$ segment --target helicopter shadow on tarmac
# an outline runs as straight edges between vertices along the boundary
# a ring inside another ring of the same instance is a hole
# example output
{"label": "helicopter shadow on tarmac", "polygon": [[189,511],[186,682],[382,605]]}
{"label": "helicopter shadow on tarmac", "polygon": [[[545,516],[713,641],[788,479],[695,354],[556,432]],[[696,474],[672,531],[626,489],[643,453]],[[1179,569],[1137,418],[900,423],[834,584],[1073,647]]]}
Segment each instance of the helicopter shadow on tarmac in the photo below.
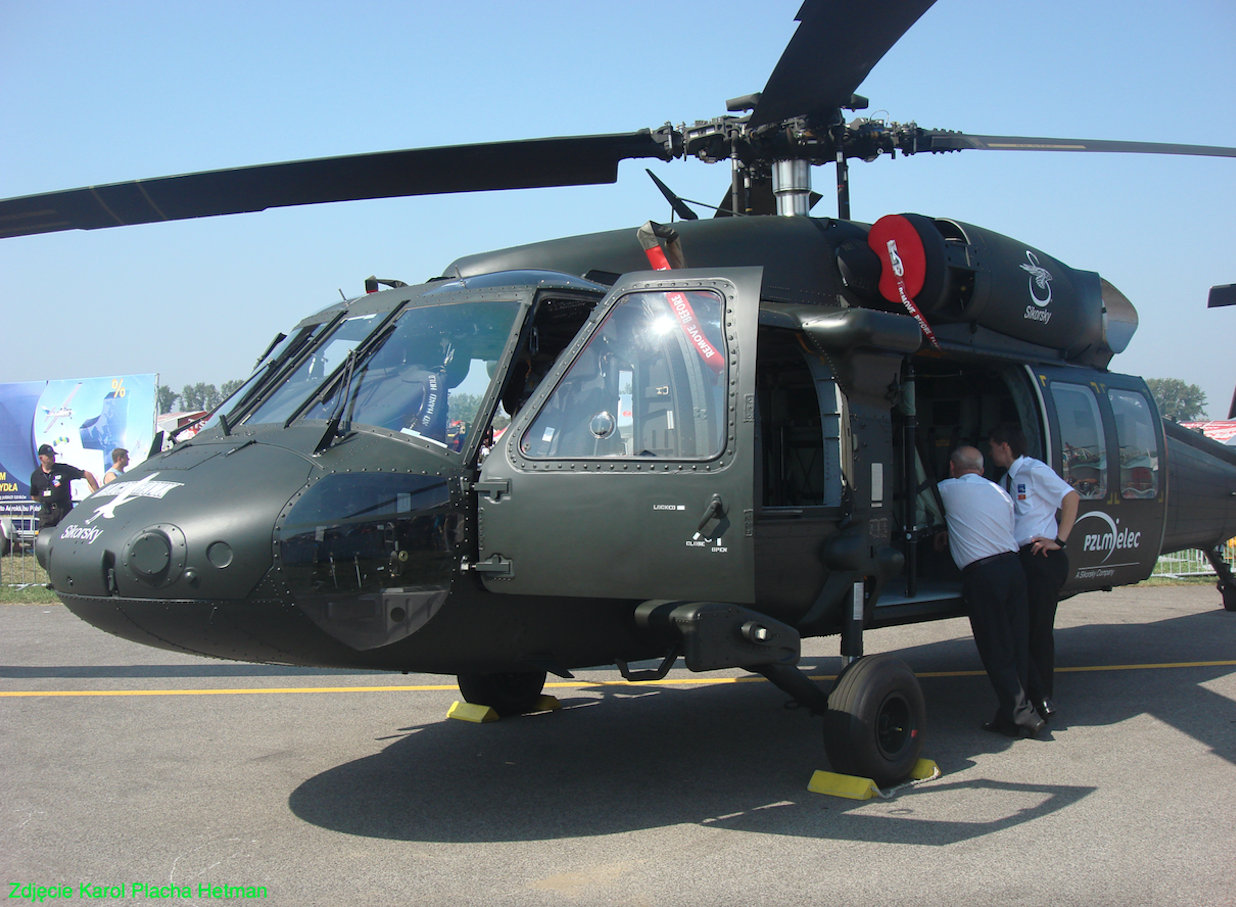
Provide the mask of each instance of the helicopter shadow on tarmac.
{"label": "helicopter shadow on tarmac", "polygon": [[[1212,753],[1236,765],[1236,702],[1206,688],[1205,683],[1236,673],[1230,662],[1236,637],[1236,620],[1221,607],[1147,623],[1104,623],[1067,627],[1056,631],[1056,703],[1060,711],[1052,720],[1046,736],[1077,727],[1109,727],[1145,714],[1207,745]],[[955,754],[956,744],[969,745],[968,735],[944,735],[942,729],[974,727],[996,703],[983,677],[929,676],[982,670],[972,641],[959,639],[899,650],[897,654],[920,676],[928,706],[931,757],[942,763]],[[983,751],[993,751],[1013,744],[994,735],[982,735],[990,744]]]}
{"label": "helicopter shadow on tarmac", "polygon": [[[814,769],[826,768],[819,721],[775,707],[784,696],[762,681],[685,689],[666,687],[556,689],[563,710],[480,725],[449,721],[398,729],[399,738],[379,753],[338,766],[305,781],[288,797],[291,811],[305,822],[348,834],[391,839],[463,843],[544,840],[602,835],[688,823],[761,833],[878,842],[946,845],[983,836],[1063,810],[1097,790],[1089,785],[1005,782],[990,778],[948,780],[974,765],[974,757],[1016,746],[1051,746],[1051,740],[1013,742],[978,730],[993,700],[985,676],[965,672],[977,664],[971,640],[956,638],[898,652],[921,675],[931,721],[925,754],[939,763],[945,777],[885,804],[872,805],[811,794],[804,789]],[[1054,734],[1076,727],[1113,725],[1145,713],[1205,743],[1224,760],[1236,763],[1236,705],[1201,685],[1235,671],[1231,666],[1200,666],[1168,670],[1061,672],[1057,692],[1068,702],[1067,719],[1054,723]],[[1221,659],[1231,619],[1220,610],[1145,624],[1087,625],[1057,631],[1060,666],[1145,663],[1200,661]],[[816,676],[836,671],[837,658],[803,666]]]}
{"label": "helicopter shadow on tarmac", "polygon": [[776,708],[780,694],[762,682],[683,690],[665,687],[628,692],[605,687],[595,696],[564,697],[562,711],[477,726],[453,721],[402,729],[405,735],[380,753],[333,768],[305,782],[288,798],[292,812],[307,822],[344,833],[392,839],[463,843],[544,840],[604,835],[690,823],[767,833],[912,842],[927,836],[943,843],[968,839],[1057,810],[1087,795],[1091,789],[1046,785],[1008,785],[1010,790],[1027,792],[1038,805],[984,822],[929,822],[930,827],[893,820],[857,830],[843,820],[850,803],[805,792],[812,770],[826,766],[818,722]]}

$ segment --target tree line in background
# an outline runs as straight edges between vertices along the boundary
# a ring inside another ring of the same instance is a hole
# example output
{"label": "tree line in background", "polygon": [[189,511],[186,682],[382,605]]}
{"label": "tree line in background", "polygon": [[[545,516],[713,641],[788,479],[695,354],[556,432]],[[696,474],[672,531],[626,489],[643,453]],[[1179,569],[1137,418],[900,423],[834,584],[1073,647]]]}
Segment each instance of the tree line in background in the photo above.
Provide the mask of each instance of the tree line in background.
{"label": "tree line in background", "polygon": [[203,410],[207,411],[212,410],[244,383],[240,380],[225,381],[218,389],[214,384],[200,383],[186,385],[178,395],[168,385],[157,386],[156,403],[160,414],[180,411],[189,412]]}
{"label": "tree line in background", "polygon": [[1206,419],[1207,398],[1203,390],[1199,387],[1174,378],[1149,378],[1145,380],[1155,400],[1161,416],[1166,419],[1176,422],[1201,421]]}

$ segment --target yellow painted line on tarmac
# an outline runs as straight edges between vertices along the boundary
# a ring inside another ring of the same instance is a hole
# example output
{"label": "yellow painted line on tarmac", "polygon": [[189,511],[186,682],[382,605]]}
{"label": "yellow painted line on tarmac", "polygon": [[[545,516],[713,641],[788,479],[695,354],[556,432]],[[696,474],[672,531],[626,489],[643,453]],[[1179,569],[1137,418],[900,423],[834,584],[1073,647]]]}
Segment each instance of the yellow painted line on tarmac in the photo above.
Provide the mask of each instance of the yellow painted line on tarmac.
{"label": "yellow painted line on tarmac", "polygon": [[[457,685],[450,684],[381,686],[304,687],[143,690],[61,690],[39,691],[0,691],[0,698],[59,697],[193,696],[212,695],[297,694],[326,693],[457,692]],[[747,675],[736,677],[707,678],[693,677],[629,682],[624,680],[606,681],[562,681],[547,683],[546,688],[581,688],[616,686],[701,686],[746,683],[767,683],[764,677]],[[1056,668],[1056,673],[1064,673],[1219,667],[1236,667],[1236,660],[1060,667]],[[920,678],[937,678],[983,676],[984,671],[926,672],[915,674]],[[836,675],[810,675],[812,680],[832,680]]]}
{"label": "yellow painted line on tarmac", "polygon": [[1231,666],[1236,665],[1236,660],[1218,660],[1214,661],[1182,662],[1134,665],[1083,666],[1060,668],[1055,669],[1057,673],[1062,671],[1069,672],[1120,671],[1146,669],[1216,667]]}
{"label": "yellow painted line on tarmac", "polygon": [[456,684],[442,685],[347,687],[256,688],[208,689],[135,690],[25,691],[0,691],[0,697],[36,697],[111,696],[150,696],[280,694],[378,692],[411,692],[457,690]]}
{"label": "yellow painted line on tarmac", "polygon": [[[130,696],[285,694],[328,693],[407,692],[436,692],[445,691],[458,692],[457,684],[432,685],[370,686],[271,688],[259,687],[253,688],[142,690],[0,691],[0,698],[33,697]],[[723,678],[687,678],[669,680],[634,682],[620,681],[571,681],[547,683],[545,688],[583,688],[605,686],[689,685],[695,686],[731,683],[766,682],[762,676],[744,676]]]}
{"label": "yellow painted line on tarmac", "polygon": [[[1079,666],[1063,667],[1057,666],[1054,670],[1056,674],[1069,673],[1119,671],[1213,667],[1227,667],[1236,666],[1236,660],[1207,661],[1113,665]],[[915,673],[918,678],[943,677],[984,676],[985,671],[958,671],[956,672],[931,672]]]}

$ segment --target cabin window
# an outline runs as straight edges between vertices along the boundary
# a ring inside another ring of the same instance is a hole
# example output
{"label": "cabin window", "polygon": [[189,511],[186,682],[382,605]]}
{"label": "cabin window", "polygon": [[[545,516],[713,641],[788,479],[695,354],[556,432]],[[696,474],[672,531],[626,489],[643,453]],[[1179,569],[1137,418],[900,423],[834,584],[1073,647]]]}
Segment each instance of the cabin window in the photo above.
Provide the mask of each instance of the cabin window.
{"label": "cabin window", "polygon": [[1108,391],[1114,415],[1120,459],[1120,494],[1124,499],[1148,499],[1157,496],[1159,459],[1153,412],[1148,400],[1136,391],[1112,389]]}
{"label": "cabin window", "polygon": [[1102,424],[1096,398],[1088,386],[1052,381],[1051,391],[1059,419],[1063,457],[1063,477],[1083,499],[1101,499],[1107,495],[1107,457]]}
{"label": "cabin window", "polygon": [[711,291],[676,292],[668,291],[630,294],[617,304],[560,381],[520,441],[520,452],[531,458],[661,458],[701,460],[719,456],[724,447],[727,401],[727,359],[722,326],[723,300]]}
{"label": "cabin window", "polygon": [[842,499],[841,435],[845,400],[824,359],[803,349],[798,334],[760,326],[756,384],[762,468],[762,502],[765,507],[840,506]]}

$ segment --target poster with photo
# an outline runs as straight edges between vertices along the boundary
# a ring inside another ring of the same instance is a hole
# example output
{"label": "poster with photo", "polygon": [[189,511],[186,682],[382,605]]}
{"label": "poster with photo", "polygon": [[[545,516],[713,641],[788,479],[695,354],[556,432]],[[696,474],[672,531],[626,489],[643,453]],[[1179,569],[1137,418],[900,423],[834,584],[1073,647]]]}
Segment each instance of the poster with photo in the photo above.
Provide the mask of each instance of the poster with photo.
{"label": "poster with photo", "polygon": [[[38,508],[30,497],[30,477],[38,465],[37,450],[45,443],[55,448],[58,460],[94,474],[99,481],[110,466],[112,449],[123,448],[129,450],[131,467],[145,459],[155,434],[157,374],[79,378],[0,384],[0,513],[28,513]],[[89,490],[84,481],[74,482],[74,500],[80,500]]]}

